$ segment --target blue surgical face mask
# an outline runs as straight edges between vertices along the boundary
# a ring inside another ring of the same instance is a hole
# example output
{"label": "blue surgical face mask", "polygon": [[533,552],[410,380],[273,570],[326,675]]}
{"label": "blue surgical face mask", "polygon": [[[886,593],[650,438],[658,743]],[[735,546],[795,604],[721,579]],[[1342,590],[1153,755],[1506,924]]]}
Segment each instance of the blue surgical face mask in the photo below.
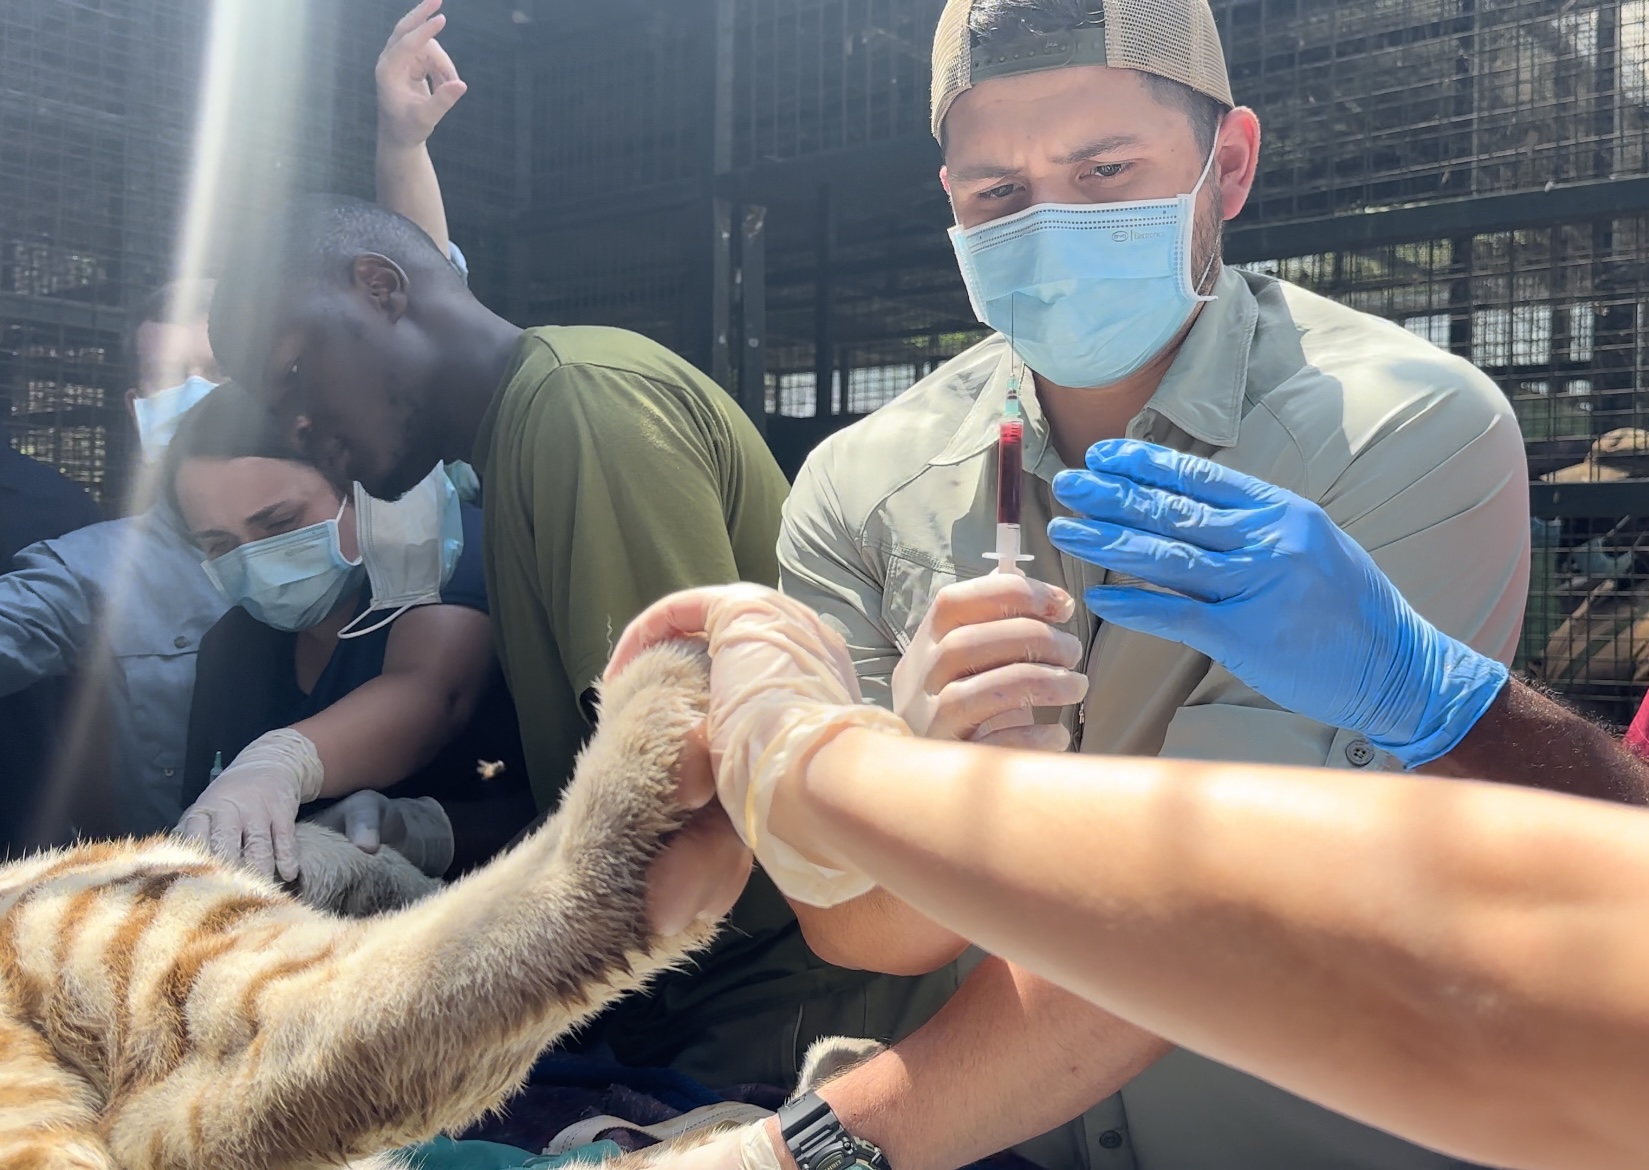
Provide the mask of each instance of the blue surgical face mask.
{"label": "blue surgical face mask", "polygon": [[144,458],[152,461],[158,459],[172,439],[184,414],[208,395],[219,384],[199,376],[190,376],[182,384],[131,400]]}
{"label": "blue surgical face mask", "polygon": [[1214,299],[1196,291],[1215,263],[1212,255],[1204,272],[1194,277],[1190,269],[1198,195],[1213,165],[1213,151],[1192,192],[1170,199],[1104,204],[1042,204],[974,228],[952,227],[950,235],[974,311],[981,321],[1009,337],[1017,353],[1032,370],[1060,386],[1078,388],[1108,386],[1138,371],[1164,350],[1188,321],[1198,302]]}
{"label": "blue surgical face mask", "polygon": [[[340,639],[362,636],[385,626],[411,607],[441,603],[441,591],[454,572],[464,544],[461,507],[457,489],[441,463],[432,472],[395,502],[374,498],[357,483],[354,488],[358,545],[371,585],[370,606],[339,632]],[[363,626],[362,622],[374,612],[388,615]]]}
{"label": "blue surgical face mask", "polygon": [[345,596],[360,586],[365,571],[361,563],[345,559],[339,541],[339,523],[346,503],[334,519],[243,545],[215,559],[202,562],[207,575],[226,599],[245,608],[253,618],[276,629],[294,632],[311,628],[326,618]]}

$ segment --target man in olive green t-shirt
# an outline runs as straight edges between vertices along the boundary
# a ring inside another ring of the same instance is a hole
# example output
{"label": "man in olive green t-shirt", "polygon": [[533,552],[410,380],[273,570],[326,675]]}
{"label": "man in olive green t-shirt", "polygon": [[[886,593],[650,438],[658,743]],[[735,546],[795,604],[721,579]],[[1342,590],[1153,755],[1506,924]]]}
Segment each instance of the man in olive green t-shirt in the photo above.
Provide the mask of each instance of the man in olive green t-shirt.
{"label": "man in olive green t-shirt", "polygon": [[[619,632],[650,602],[684,587],[741,580],[777,584],[776,540],[787,484],[753,425],[719,387],[683,360],[639,334],[597,326],[521,330],[483,307],[432,241],[411,222],[371,203],[335,196],[304,198],[221,279],[210,317],[213,348],[226,370],[268,396],[278,421],[337,482],[357,481],[380,498],[398,498],[441,460],[470,459],[482,479],[486,570],[495,640],[517,706],[532,786],[541,809],[552,808],[596,716],[592,693]],[[672,1066],[713,1085],[757,1082],[789,1084],[810,1039],[830,1032],[895,1037],[919,1025],[955,989],[956,973],[940,959],[936,975],[909,979],[834,968],[812,954],[792,907],[757,873],[733,912],[732,927],[691,972],[678,973],[610,1011],[599,1034],[625,1064]],[[843,915],[806,909],[809,939],[827,944]],[[935,949],[954,945],[948,932],[934,931]]]}
{"label": "man in olive green t-shirt", "polygon": [[533,701],[521,703],[523,741],[538,804],[548,807],[568,773],[594,713],[589,702],[618,635],[642,607],[692,581],[777,582],[776,536],[787,483],[758,433],[729,396],[687,362],[637,333],[600,326],[526,330],[512,345],[509,365],[479,424],[471,461],[483,480],[489,604],[500,632],[499,652],[513,692]]}

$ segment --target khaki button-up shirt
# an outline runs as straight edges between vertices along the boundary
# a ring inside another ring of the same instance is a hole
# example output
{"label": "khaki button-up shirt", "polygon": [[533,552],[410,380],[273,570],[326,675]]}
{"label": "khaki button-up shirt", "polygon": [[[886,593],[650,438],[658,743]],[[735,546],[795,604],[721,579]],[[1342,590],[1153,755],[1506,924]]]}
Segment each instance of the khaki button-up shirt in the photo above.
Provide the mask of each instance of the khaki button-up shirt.
{"label": "khaki button-up shirt", "polygon": [[[1368,551],[1421,613],[1445,631],[1508,663],[1516,648],[1527,589],[1529,544],[1527,472],[1522,440],[1511,406],[1493,382],[1470,364],[1391,324],[1267,277],[1228,268],[1150,403],[1129,425],[1128,435],[1207,457],[1315,500]],[[850,643],[867,698],[890,706],[889,677],[940,588],[993,569],[996,437],[1015,357],[999,334],[963,353],[874,415],[830,437],[808,458],[786,505],[779,547],[783,590],[821,611]],[[1082,712],[1064,712],[1084,753],[1130,754],[1343,767],[1378,763],[1361,739],[1280,710],[1184,645],[1096,622],[1081,605],[1068,629],[1086,645],[1091,689]],[[1081,595],[1116,576],[1059,553],[1047,540],[1046,522],[1064,511],[1052,498],[1051,480],[1065,466],[1053,445],[1030,377],[1020,385],[1025,418],[1023,533],[1028,574]]]}
{"label": "khaki button-up shirt", "polygon": [[[1520,431],[1506,397],[1480,370],[1396,326],[1268,277],[1227,269],[1154,396],[1128,428],[1128,435],[1213,459],[1315,500],[1365,548],[1423,616],[1483,652],[1510,662],[1518,639],[1529,576],[1528,476]],[[993,569],[996,429],[1016,359],[999,334],[963,353],[877,413],[827,439],[807,460],[786,505],[779,547],[783,590],[819,610],[848,640],[868,699],[891,706],[890,675],[941,587]],[[1351,768],[1392,766],[1360,737],[1279,709],[1200,654],[1180,644],[1095,621],[1080,604],[1069,629],[1089,648],[1085,668],[1092,683],[1083,711],[1038,713],[1071,725],[1080,751]],[[1245,1104],[1226,1123],[1201,1099],[1198,1125],[1172,1124],[1175,1092],[1159,1093],[1154,1069],[1123,1094],[1139,1165],[1324,1165],[1341,1119],[1264,1121],[1253,1099],[1284,1096],[1213,1065],[1202,1088],[1226,1075]],[[1026,417],[1023,534],[1029,573],[1076,595],[1115,577],[1057,552],[1046,539],[1046,522],[1062,511],[1051,497],[1051,478],[1063,468],[1028,376],[1020,388]],[[1334,1148],[1331,1164],[1352,1167],[1448,1165],[1388,1137],[1356,1127],[1358,1153]]]}

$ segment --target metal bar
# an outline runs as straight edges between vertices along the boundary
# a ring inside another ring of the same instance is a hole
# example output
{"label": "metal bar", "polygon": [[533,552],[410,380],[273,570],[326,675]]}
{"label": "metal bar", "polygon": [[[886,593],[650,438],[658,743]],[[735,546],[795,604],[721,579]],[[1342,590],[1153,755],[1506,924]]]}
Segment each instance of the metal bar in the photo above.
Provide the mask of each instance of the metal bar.
{"label": "metal bar", "polygon": [[1532,514],[1544,518],[1649,516],[1649,480],[1623,480],[1608,482],[1589,482],[1562,484],[1534,483],[1530,485]]}
{"label": "metal bar", "polygon": [[713,0],[713,42],[711,54],[712,86],[711,173],[716,177],[728,173],[733,167],[734,114],[733,87],[735,48],[736,0]]}
{"label": "metal bar", "polygon": [[740,225],[738,282],[740,298],[740,328],[738,396],[741,405],[760,433],[766,435],[766,342],[765,207],[747,206],[740,209]]}
{"label": "metal bar", "polygon": [[732,207],[725,199],[711,198],[709,209],[710,233],[708,328],[707,340],[709,352],[707,371],[718,384],[730,391],[734,390],[729,337],[734,308],[733,301],[735,294],[733,272]]}
{"label": "metal bar", "polygon": [[1555,185],[1543,190],[1457,198],[1420,205],[1309,220],[1228,228],[1225,237],[1226,260],[1235,263],[1299,256],[1471,234],[1481,234],[1649,212],[1649,176],[1634,176]]}
{"label": "metal bar", "polygon": [[535,108],[533,60],[522,43],[517,41],[514,51],[514,163],[513,213],[519,216],[527,216],[534,201],[534,150]]}
{"label": "metal bar", "polygon": [[815,378],[814,387],[816,415],[828,415],[835,364],[834,311],[832,291],[832,254],[834,250],[834,219],[831,206],[831,189],[827,183],[817,187],[815,236],[816,252],[814,310]]}
{"label": "metal bar", "polygon": [[695,234],[702,229],[700,298],[685,308],[691,349],[698,365],[729,393],[735,390],[729,335],[734,312],[734,277],[732,203],[717,193],[715,178],[731,166],[733,132],[732,87],[731,83],[734,33],[734,0],[702,0],[704,15],[708,16],[700,58],[709,118],[707,127],[708,149],[696,187]]}

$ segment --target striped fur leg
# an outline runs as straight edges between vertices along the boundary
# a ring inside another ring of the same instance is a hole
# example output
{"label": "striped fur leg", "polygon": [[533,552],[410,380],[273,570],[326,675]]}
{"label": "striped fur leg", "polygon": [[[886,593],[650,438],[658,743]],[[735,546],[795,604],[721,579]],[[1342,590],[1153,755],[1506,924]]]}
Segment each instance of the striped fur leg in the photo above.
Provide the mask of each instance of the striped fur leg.
{"label": "striped fur leg", "polygon": [[118,1170],[111,1154],[96,1132],[98,1117],[93,1089],[83,1078],[61,1067],[37,1033],[10,1020],[6,1012],[0,1014],[0,1115],[0,1165],[10,1170]]}

